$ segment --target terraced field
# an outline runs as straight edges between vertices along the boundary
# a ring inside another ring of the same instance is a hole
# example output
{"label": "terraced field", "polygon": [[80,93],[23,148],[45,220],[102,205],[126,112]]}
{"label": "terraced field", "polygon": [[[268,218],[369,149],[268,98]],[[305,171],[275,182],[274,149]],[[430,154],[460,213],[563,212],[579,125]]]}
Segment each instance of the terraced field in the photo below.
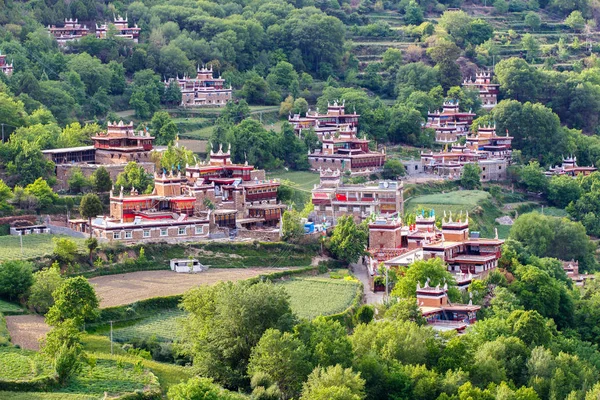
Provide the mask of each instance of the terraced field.
{"label": "terraced field", "polygon": [[[52,239],[60,235],[42,234],[36,235],[27,235],[22,237],[23,242],[22,253],[21,252],[20,236],[0,236],[0,262],[17,259],[26,258],[24,259],[43,257],[51,254],[54,248],[54,243]],[[76,238],[69,238],[77,243],[80,251],[85,251],[84,239]]]}

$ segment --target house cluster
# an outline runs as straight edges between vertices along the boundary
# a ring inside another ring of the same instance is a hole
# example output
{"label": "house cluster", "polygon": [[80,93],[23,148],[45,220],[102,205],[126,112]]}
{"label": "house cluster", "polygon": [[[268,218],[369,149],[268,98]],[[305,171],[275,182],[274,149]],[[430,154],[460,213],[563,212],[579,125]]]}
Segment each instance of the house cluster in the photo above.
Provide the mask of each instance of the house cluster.
{"label": "house cluster", "polygon": [[357,221],[361,221],[373,215],[390,215],[403,212],[403,183],[398,181],[382,181],[375,184],[343,184],[341,170],[320,169],[320,184],[314,186],[311,195],[314,208],[313,215],[313,221],[327,221],[333,226],[338,217],[345,215],[352,215]]}
{"label": "house cluster", "polygon": [[359,115],[354,112],[350,114],[346,114],[344,102],[328,103],[327,114],[321,114],[309,110],[304,118],[300,114],[290,115],[288,119],[298,136],[302,137],[303,131],[314,130],[322,144],[322,148],[308,153],[308,160],[313,170],[327,169],[338,170],[344,172],[348,171],[354,175],[368,175],[381,170],[386,160],[385,148],[381,152],[369,150],[370,141],[365,136],[361,139],[358,134]]}
{"label": "house cluster", "polygon": [[227,102],[231,100],[232,96],[232,90],[231,86],[225,88],[225,80],[220,77],[214,79],[212,66],[208,67],[204,66],[197,66],[197,74],[195,78],[186,76],[173,78],[164,81],[165,87],[168,87],[172,82],[176,82],[180,89],[182,94],[182,99],[181,106],[186,107],[202,107],[200,106],[218,107],[225,106]]}
{"label": "house cluster", "polygon": [[444,144],[457,142],[462,137],[466,136],[476,114],[470,111],[464,112],[459,110],[459,101],[452,99],[444,101],[442,109],[433,112],[429,112],[427,121],[423,127],[434,129],[435,133],[435,142]]}
{"label": "house cluster", "polygon": [[563,270],[564,270],[568,278],[569,278],[574,282],[576,286],[584,286],[587,280],[595,279],[595,275],[592,274],[580,273],[579,268],[579,261],[573,260],[569,261],[561,261]]}
{"label": "house cluster", "polygon": [[89,177],[101,166],[107,169],[114,181],[129,162],[135,161],[151,174],[155,172],[155,163],[151,161],[151,156],[154,138],[147,131],[135,131],[133,123],[116,122],[107,123],[107,130],[99,133],[92,137],[93,145],[77,147],[53,149],[42,151],[43,155],[49,160],[54,162],[57,179],[57,189],[64,190],[68,188],[68,179],[75,168],[80,169],[84,176]]}
{"label": "house cluster", "polygon": [[150,194],[140,194],[136,188],[110,190],[110,214],[93,218],[90,225],[87,220],[75,219],[69,221],[70,228],[82,232],[92,231],[93,235],[103,241],[141,242],[148,241],[176,241],[195,240],[211,237],[227,237],[233,235],[244,237],[258,237],[272,240],[279,237],[278,227],[285,206],[277,203],[278,181],[265,179],[265,172],[247,164],[235,164],[231,162],[230,151],[224,152],[220,146],[218,153],[211,150],[209,161],[186,167],[185,174],[170,172],[154,173],[154,191]]}
{"label": "house cluster", "polygon": [[591,167],[587,166],[581,166],[577,165],[577,160],[576,156],[570,156],[563,159],[561,166],[552,166],[545,172],[545,176],[564,175],[572,177],[576,177],[581,174],[586,176],[598,170],[593,164]]}
{"label": "house cluster", "polygon": [[[375,290],[375,278],[381,265],[387,268],[404,268],[416,261],[440,258],[447,266],[448,270],[453,276],[459,289],[465,290],[475,278],[484,278],[492,270],[497,267],[504,241],[498,238],[488,239],[479,237],[479,232],[469,232],[469,215],[444,215],[441,221],[441,227],[437,227],[435,211],[426,212],[422,210],[415,218],[414,223],[404,225],[398,214],[379,218],[369,224],[368,267]],[[432,325],[439,325],[440,329],[452,328],[460,331],[475,320],[475,313],[479,307],[471,305],[449,304],[447,297],[447,287],[430,288],[427,284],[417,289],[417,298],[423,314]]]}
{"label": "house cluster", "polygon": [[465,79],[463,82],[463,87],[478,90],[480,99],[482,103],[482,108],[490,110],[497,105],[497,96],[499,92],[499,84],[492,83],[492,79],[493,75],[491,71],[477,71],[474,79]]}
{"label": "house cluster", "polygon": [[[55,38],[60,46],[66,46],[68,42],[76,41],[92,33],[91,29],[84,24],[79,23],[77,19],[65,19],[64,25],[59,27],[54,25],[47,27],[47,31]],[[95,26],[95,32],[96,38],[101,39],[107,38],[109,31],[114,27],[115,37],[123,38],[132,40],[137,43],[141,29],[135,24],[130,28],[127,16],[124,18],[120,16],[113,16],[113,20],[112,24],[103,23]]]}
{"label": "house cluster", "polygon": [[505,180],[507,176],[507,169],[510,164],[512,151],[511,149],[513,137],[509,136],[507,131],[506,136],[498,136],[495,125],[479,126],[477,132],[467,135],[465,145],[456,144],[446,145],[443,151],[436,152],[432,151],[422,151],[420,160],[406,163],[408,174],[430,173],[451,179],[459,179],[466,164],[477,164],[480,169],[480,181],[490,181]]}
{"label": "house cluster", "polygon": [[0,50],[0,71],[5,74],[5,75],[10,77],[12,75],[13,71],[13,63],[8,63],[6,59],[6,54],[2,54]]}

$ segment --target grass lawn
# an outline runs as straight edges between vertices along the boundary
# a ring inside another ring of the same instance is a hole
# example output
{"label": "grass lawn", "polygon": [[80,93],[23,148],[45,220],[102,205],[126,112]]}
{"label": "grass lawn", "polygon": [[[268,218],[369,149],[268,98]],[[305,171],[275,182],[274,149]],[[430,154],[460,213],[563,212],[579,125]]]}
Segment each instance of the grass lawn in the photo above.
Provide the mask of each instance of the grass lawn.
{"label": "grass lawn", "polygon": [[295,187],[301,190],[308,191],[312,191],[314,184],[319,184],[320,180],[319,174],[317,173],[305,171],[293,171],[279,170],[266,173],[268,178],[276,178],[289,181],[295,184]]}
{"label": "grass lawn", "polygon": [[440,193],[418,196],[410,199],[407,203],[411,206],[415,206],[419,204],[451,205],[459,205],[466,209],[477,206],[479,202],[491,198],[488,192],[476,190],[461,190],[457,191],[453,191],[445,193]]}
{"label": "grass lawn", "polygon": [[0,300],[0,314],[12,314],[10,315],[18,314],[23,312],[23,309],[19,306],[13,303],[5,302],[7,301]]}
{"label": "grass lawn", "polygon": [[[49,255],[53,252],[54,246],[53,237],[64,237],[59,235],[43,234],[38,234],[36,235],[26,235],[22,237],[23,241],[23,258],[28,259],[41,257]],[[21,259],[21,254],[20,237],[11,235],[9,236],[0,236],[0,262],[17,259]],[[85,239],[69,237],[70,239],[76,242],[80,251],[85,251]]]}
{"label": "grass lawn", "polygon": [[320,315],[330,315],[342,312],[350,306],[360,287],[359,283],[355,281],[348,281],[341,279],[315,278],[295,278],[278,284],[283,285],[290,296],[290,302],[293,312],[301,318],[313,319]]}

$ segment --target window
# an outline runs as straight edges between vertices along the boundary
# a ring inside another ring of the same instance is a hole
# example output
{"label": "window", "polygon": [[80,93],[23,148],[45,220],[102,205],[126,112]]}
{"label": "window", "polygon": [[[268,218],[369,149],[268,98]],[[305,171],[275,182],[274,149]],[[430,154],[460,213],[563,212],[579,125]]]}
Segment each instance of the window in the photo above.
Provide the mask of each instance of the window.
{"label": "window", "polygon": [[195,226],[195,234],[198,235],[203,234],[204,227],[202,226]]}
{"label": "window", "polygon": [[168,229],[164,228],[161,228],[160,231],[160,236],[168,236]]}
{"label": "window", "polygon": [[501,170],[502,170],[502,166],[499,166],[498,169]]}
{"label": "window", "polygon": [[186,228],[184,227],[179,227],[178,230],[178,235],[185,235],[186,233]]}
{"label": "window", "polygon": [[121,237],[121,233],[119,232],[113,232],[113,239],[120,239]]}
{"label": "window", "polygon": [[144,230],[143,232],[143,236],[144,238],[148,238],[151,237],[151,233],[150,230]]}
{"label": "window", "polygon": [[486,167],[483,167],[482,170],[485,171],[486,169]]}
{"label": "window", "polygon": [[125,234],[125,239],[131,239],[132,237],[132,231],[126,231]]}

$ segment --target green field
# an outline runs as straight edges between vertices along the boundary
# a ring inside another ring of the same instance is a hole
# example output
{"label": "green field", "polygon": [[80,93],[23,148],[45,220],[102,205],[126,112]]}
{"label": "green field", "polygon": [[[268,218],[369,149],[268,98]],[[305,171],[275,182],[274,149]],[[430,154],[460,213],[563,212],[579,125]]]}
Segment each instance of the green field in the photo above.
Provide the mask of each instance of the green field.
{"label": "green field", "polygon": [[299,318],[313,319],[320,315],[330,315],[342,312],[350,306],[360,287],[359,282],[339,279],[315,278],[295,278],[279,284],[284,286],[290,297],[290,303],[293,311]]}
{"label": "green field", "polygon": [[78,394],[60,393],[38,392],[12,392],[0,391],[0,399],[13,400],[97,400],[100,398],[97,396],[84,395]]}
{"label": "green field", "polygon": [[24,310],[16,304],[7,302],[2,300],[0,300],[0,313],[3,314],[10,314],[10,315],[22,313]]}
{"label": "green field", "polygon": [[418,196],[410,199],[407,203],[411,206],[416,206],[419,204],[446,205],[455,205],[462,206],[465,210],[477,206],[479,202],[491,198],[488,192],[476,190],[462,190],[460,191],[454,191],[446,193],[441,193]]}
{"label": "green field", "polygon": [[[165,342],[170,342],[175,340],[177,336],[177,320],[184,316],[186,312],[176,309],[174,310],[166,310],[160,311],[152,316],[123,327],[117,327],[113,329],[113,337],[114,341],[124,343],[136,338],[141,339],[146,339],[155,336],[158,341]],[[109,332],[103,330],[104,335],[109,335]]]}
{"label": "green field", "polygon": [[13,347],[0,347],[0,379],[10,381],[23,380],[27,380],[44,376],[48,376],[53,374],[53,370],[50,364],[38,356],[36,352],[21,349]]}
{"label": "green field", "polygon": [[267,173],[267,178],[275,178],[289,181],[293,183],[295,188],[305,191],[309,191],[310,192],[313,188],[314,184],[319,184],[320,181],[320,177],[318,173],[311,172],[305,171],[291,171],[280,170]]}
{"label": "green field", "polygon": [[[27,235],[22,237],[23,241],[23,258],[28,259],[41,257],[49,255],[53,252],[54,246],[53,237],[64,237],[59,235],[43,234],[39,234],[37,235]],[[21,254],[20,237],[11,235],[9,236],[0,236],[0,258],[0,262],[16,259],[21,259]],[[84,251],[85,247],[84,243],[85,239],[75,238],[69,238],[77,243],[80,251]]]}
{"label": "green field", "polygon": [[540,206],[533,211],[535,211],[539,213],[543,213],[544,215],[558,217],[566,217],[569,215],[568,214],[565,209],[558,208],[554,207],[543,207],[543,210]]}

